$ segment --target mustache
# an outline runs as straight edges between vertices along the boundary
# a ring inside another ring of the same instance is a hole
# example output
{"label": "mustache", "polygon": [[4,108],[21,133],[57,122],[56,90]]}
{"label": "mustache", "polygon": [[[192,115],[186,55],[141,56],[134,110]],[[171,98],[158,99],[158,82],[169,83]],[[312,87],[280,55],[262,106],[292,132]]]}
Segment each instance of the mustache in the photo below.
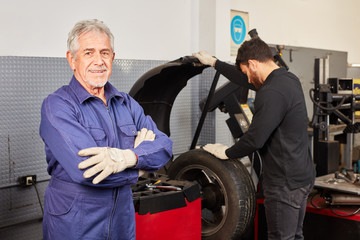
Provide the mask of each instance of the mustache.
{"label": "mustache", "polygon": [[92,68],[88,68],[88,71],[93,71],[106,70],[107,72],[108,68],[106,66],[102,66],[100,67]]}

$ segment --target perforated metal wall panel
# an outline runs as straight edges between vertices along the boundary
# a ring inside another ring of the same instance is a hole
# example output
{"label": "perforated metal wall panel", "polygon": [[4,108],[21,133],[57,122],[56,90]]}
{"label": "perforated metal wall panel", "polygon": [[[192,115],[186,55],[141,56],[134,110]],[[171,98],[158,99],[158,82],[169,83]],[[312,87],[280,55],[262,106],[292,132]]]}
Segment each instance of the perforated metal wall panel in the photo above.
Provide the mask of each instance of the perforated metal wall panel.
{"label": "perforated metal wall panel", "polygon": [[[41,239],[42,235],[41,221],[44,192],[48,182],[49,176],[46,170],[47,166],[44,151],[44,145],[38,133],[40,118],[40,110],[43,99],[48,95],[63,85],[67,85],[72,77],[72,72],[65,58],[15,57],[0,57],[0,79],[2,90],[0,97],[0,219],[0,239]],[[206,69],[202,75],[194,77],[180,93],[175,101],[171,116],[170,124],[171,136],[174,142],[173,150],[175,157],[181,153],[189,149],[200,115],[199,100],[207,96],[215,70]],[[128,92],[135,82],[139,78],[147,71],[166,62],[167,61],[137,60],[121,60],[115,59],[113,66],[113,70],[110,81],[119,91]],[[211,128],[215,127],[215,113],[209,113],[198,143],[202,144],[215,141],[215,133]],[[38,185],[25,188],[18,186],[18,177],[27,175],[37,175]]]}
{"label": "perforated metal wall panel", "polygon": [[[47,95],[55,90],[62,85],[67,83],[72,74],[69,68],[65,58],[44,58],[22,57],[0,57],[0,80],[2,88],[2,92],[0,95],[0,171],[0,228],[0,236],[5,239],[24,239],[32,235],[30,232],[34,231],[34,235],[39,234],[34,228],[27,228],[21,238],[20,230],[28,224],[22,224],[20,229],[17,224],[41,218],[42,214],[41,205],[38,200],[42,201],[44,192],[47,182],[40,182],[49,178],[46,169],[47,165],[45,160],[44,151],[44,145],[41,140],[38,133],[40,118],[40,107],[43,100]],[[18,177],[27,175],[37,175],[39,182],[36,187],[23,188],[17,186]],[[7,229],[6,226],[15,225]],[[14,238],[14,234],[20,237]],[[38,221],[35,225],[39,225]]]}

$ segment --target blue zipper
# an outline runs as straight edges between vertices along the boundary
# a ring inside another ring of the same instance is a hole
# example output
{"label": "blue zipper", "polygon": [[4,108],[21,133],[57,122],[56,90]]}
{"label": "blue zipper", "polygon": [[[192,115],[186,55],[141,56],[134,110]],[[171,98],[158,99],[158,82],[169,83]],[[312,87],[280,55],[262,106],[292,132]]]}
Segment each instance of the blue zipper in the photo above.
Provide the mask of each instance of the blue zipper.
{"label": "blue zipper", "polygon": [[107,105],[104,104],[106,108],[108,114],[112,124],[114,134],[114,138],[116,144],[117,142],[117,136],[114,122],[111,116],[110,110],[108,106],[110,101],[109,100]]}

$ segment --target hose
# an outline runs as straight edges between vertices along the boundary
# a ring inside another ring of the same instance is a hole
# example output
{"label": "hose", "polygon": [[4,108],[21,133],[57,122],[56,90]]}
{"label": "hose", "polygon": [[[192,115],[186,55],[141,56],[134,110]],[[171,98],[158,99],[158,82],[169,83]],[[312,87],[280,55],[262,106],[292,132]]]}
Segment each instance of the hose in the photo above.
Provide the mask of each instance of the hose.
{"label": "hose", "polygon": [[343,96],[340,102],[337,106],[333,107],[327,107],[321,106],[318,102],[317,103],[314,99],[311,93],[315,91],[312,87],[309,91],[310,98],[314,104],[318,107],[323,110],[330,111],[334,111],[340,108],[344,103],[346,99],[346,96]]}

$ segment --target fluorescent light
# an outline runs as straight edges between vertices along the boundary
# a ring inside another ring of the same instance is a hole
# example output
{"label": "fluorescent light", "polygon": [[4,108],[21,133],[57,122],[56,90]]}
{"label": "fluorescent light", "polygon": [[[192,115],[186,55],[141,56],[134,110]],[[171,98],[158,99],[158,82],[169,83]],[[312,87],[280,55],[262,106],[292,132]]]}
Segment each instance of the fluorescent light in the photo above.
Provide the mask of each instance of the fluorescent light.
{"label": "fluorescent light", "polygon": [[360,67],[360,63],[354,63],[352,64],[348,64],[349,67]]}

